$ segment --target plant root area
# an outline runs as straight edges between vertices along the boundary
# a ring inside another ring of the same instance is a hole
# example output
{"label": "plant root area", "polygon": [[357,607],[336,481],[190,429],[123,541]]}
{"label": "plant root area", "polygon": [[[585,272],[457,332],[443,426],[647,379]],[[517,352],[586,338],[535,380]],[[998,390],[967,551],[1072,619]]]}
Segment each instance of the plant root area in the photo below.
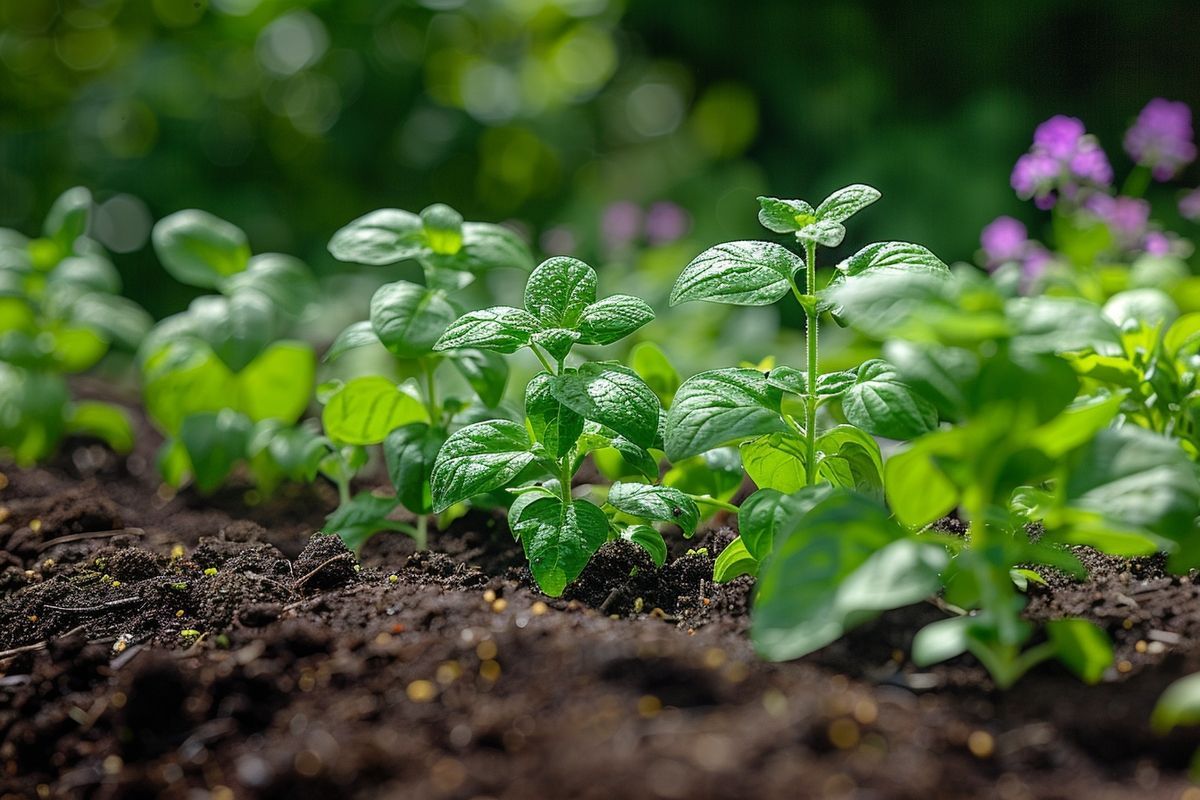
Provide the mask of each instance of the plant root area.
{"label": "plant root area", "polygon": [[1190,578],[1168,576],[1157,559],[1121,561],[1081,551],[1093,574],[1087,583],[1058,579],[1031,588],[1029,617],[1083,616],[1108,629],[1117,647],[1116,664],[1099,686],[1087,687],[1056,665],[1043,664],[1008,692],[999,692],[971,657],[923,670],[906,660],[914,631],[944,614],[932,602],[887,614],[820,652],[790,664],[757,661],[748,639],[751,580],[712,584],[712,559],[733,535],[719,525],[686,542],[676,536],[663,570],[628,542],[607,544],[562,599],[539,595],[502,518],[477,512],[430,538],[435,551],[416,553],[402,534],[379,534],[357,559],[334,537],[312,535],[337,499],[327,486],[287,488],[268,502],[248,506],[241,491],[209,497],[160,491],[148,453],[121,460],[96,445],[75,441],[50,467],[5,472],[0,506],[0,798],[623,798],[1054,798],[1200,798],[1186,776],[1200,736],[1189,729],[1158,737],[1147,724],[1155,700],[1171,681],[1200,668],[1200,591]]}

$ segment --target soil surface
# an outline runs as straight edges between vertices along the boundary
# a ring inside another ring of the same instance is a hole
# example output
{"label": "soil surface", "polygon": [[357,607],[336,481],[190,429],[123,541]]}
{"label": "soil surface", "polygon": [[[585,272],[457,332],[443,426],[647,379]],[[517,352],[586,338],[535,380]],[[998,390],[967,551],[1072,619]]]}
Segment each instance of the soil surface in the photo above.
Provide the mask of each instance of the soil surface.
{"label": "soil surface", "polygon": [[1168,576],[1157,559],[1120,561],[1081,551],[1093,574],[1087,583],[1061,579],[1031,590],[1030,617],[1084,616],[1106,627],[1117,645],[1117,663],[1099,686],[1086,687],[1053,663],[1038,668],[1008,692],[999,693],[969,656],[931,670],[916,669],[906,657],[914,630],[944,614],[931,603],[890,613],[813,656],[783,665],[756,661],[747,639],[750,579],[714,587],[711,560],[733,536],[726,527],[672,542],[672,557],[661,571],[632,544],[611,543],[560,600],[540,596],[502,519],[476,512],[431,539],[436,551],[416,554],[406,536],[381,533],[355,558],[336,538],[312,535],[337,499],[328,487],[290,487],[268,501],[251,506],[243,489],[208,498],[160,490],[148,451],[121,459],[93,443],[71,442],[51,467],[3,473],[0,506],[0,798],[625,798],[1090,798],[1200,798],[1186,771],[1200,740],[1196,730],[1158,737],[1148,728],[1149,711],[1167,683],[1200,667],[1200,588],[1187,577]]}

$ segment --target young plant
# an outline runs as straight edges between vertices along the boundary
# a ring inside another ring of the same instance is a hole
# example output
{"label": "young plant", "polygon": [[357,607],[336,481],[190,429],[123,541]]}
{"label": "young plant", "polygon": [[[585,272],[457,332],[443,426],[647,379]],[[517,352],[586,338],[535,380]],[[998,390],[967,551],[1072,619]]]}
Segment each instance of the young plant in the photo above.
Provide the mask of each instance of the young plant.
{"label": "young plant", "polygon": [[282,479],[312,481],[331,447],[312,430],[296,426],[312,398],[315,373],[315,352],[307,342],[282,338],[304,314],[316,296],[316,285],[307,267],[299,259],[279,254],[252,255],[244,232],[230,223],[199,210],[184,210],[157,222],[151,239],[166,272],[187,285],[220,292],[196,298],[185,312],[165,318],[147,336],[139,352],[147,413],[166,438],[159,457],[159,468],[167,484],[178,487],[190,476],[202,492],[219,488],[239,462],[246,461],[259,487],[268,492]]}
{"label": "young plant", "polygon": [[58,197],[45,221],[42,237],[30,239],[13,230],[0,230],[0,452],[23,466],[51,455],[64,435],[79,434],[99,437],[120,453],[129,451],[133,444],[133,428],[125,410],[104,402],[72,400],[66,376],[89,370],[114,346],[134,350],[152,321],[139,306],[120,296],[121,277],[99,244],[86,236],[93,199],[87,189],[76,187]]}
{"label": "young plant", "polygon": [[[642,545],[660,565],[667,554],[661,534],[647,522],[672,522],[691,536],[700,518],[698,499],[676,488],[655,485],[660,471],[654,451],[661,451],[661,403],[654,392],[634,371],[614,361],[585,361],[569,366],[567,360],[575,345],[607,345],[625,338],[654,318],[653,310],[636,296],[614,295],[597,300],[597,275],[589,265],[571,258],[557,257],[545,261],[531,273],[524,292],[524,308],[495,307],[467,313],[454,322],[435,345],[439,352],[478,348],[506,355],[527,347],[544,367],[526,386],[524,424],[497,419],[471,424],[451,434],[436,457],[432,474],[433,510],[440,511],[473,497],[508,487],[516,497],[509,510],[509,527],[525,549],[534,578],[545,593],[556,596],[580,574],[594,552],[606,541],[620,536]],[[571,490],[574,476],[589,452],[612,447],[639,473],[637,482],[616,482],[610,488],[604,509],[587,498],[576,498]]]}
{"label": "young plant", "polygon": [[[352,348],[373,344],[384,346],[396,359],[404,384],[375,374],[329,385],[323,395],[325,432],[341,454],[356,458],[360,448],[382,443],[390,477],[396,491],[396,498],[381,498],[367,491],[351,498],[348,483],[355,467],[343,459],[339,487],[343,504],[327,522],[326,530],[339,533],[356,547],[376,530],[399,530],[413,535],[420,550],[427,546],[428,516],[433,509],[430,482],[434,458],[457,421],[499,407],[508,381],[508,365],[494,352],[473,347],[442,352],[434,346],[463,310],[451,295],[488,270],[505,267],[531,270],[533,257],[519,236],[502,225],[466,221],[451,207],[437,203],[416,214],[394,209],[378,210],[352,222],[334,235],[328,249],[339,260],[377,266],[415,259],[423,269],[425,285],[400,280],[383,286],[371,297],[370,318],[347,327],[336,339],[325,357],[329,362]],[[440,388],[437,372],[448,361],[476,395],[478,403],[451,396]],[[388,518],[399,504],[417,517],[415,526]]]}
{"label": "young plant", "polygon": [[[815,208],[804,201],[760,197],[759,221],[772,232],[793,235],[804,251],[803,258],[775,242],[737,241],[714,246],[694,259],[679,276],[671,296],[671,305],[696,300],[738,305],[770,305],[791,293],[803,309],[807,320],[807,369],[779,366],[766,371],[747,368],[713,370],[695,375],[681,385],[667,415],[665,440],[667,456],[674,462],[731,444],[739,444],[742,463],[759,490],[788,494],[820,483],[876,494],[882,492],[883,462],[875,436],[906,440],[933,430],[939,421],[935,407],[903,382],[892,365],[874,358],[851,370],[820,374],[819,329],[821,314],[829,309],[819,298],[817,246],[834,247],[842,243],[847,219],[879,198],[879,191],[860,184],[836,191]],[[949,274],[945,265],[927,249],[915,244],[894,242],[869,245],[836,266],[832,286],[850,277],[863,281],[900,272],[913,272],[941,277]],[[718,566],[717,575],[724,580],[753,570],[760,556],[738,541]],[[818,409],[842,416],[846,423],[819,429]],[[802,411],[794,416],[786,404],[798,400]]]}
{"label": "young plant", "polygon": [[[914,640],[913,660],[924,666],[970,651],[983,663],[999,686],[1008,687],[1037,662],[1056,657],[1086,681],[1098,680],[1113,658],[1106,633],[1083,619],[1056,620],[1046,625],[1047,640],[1028,648],[1034,629],[1021,615],[1024,585],[1043,579],[1037,570],[1048,567],[1081,577],[1084,567],[1065,546],[1084,544],[1114,555],[1142,555],[1168,549],[1174,567],[1187,568],[1200,557],[1193,521],[1200,494],[1196,471],[1176,441],[1134,428],[1109,429],[1122,398],[1105,391],[1082,395],[1080,380],[1060,353],[1079,349],[1084,342],[1117,342],[1116,330],[1091,303],[1069,298],[1004,299],[990,283],[970,276],[895,275],[871,281],[850,277],[828,294],[830,306],[857,328],[887,342],[883,351],[909,385],[924,396],[952,426],[923,435],[886,463],[886,495],[895,521],[883,511],[846,510],[869,502],[836,493],[826,499],[792,498],[776,525],[774,548],[761,572],[754,619],[755,643],[768,658],[792,658],[822,646],[865,618],[943,590],[943,607],[957,615],[924,628]],[[929,527],[951,512],[968,524],[966,538],[930,532]],[[1045,532],[1034,542],[1025,530],[1028,523],[1040,522]],[[912,552],[906,560],[891,553],[900,541]],[[952,556],[948,563],[935,552],[944,545]],[[871,525],[860,524],[864,514],[874,514]]]}

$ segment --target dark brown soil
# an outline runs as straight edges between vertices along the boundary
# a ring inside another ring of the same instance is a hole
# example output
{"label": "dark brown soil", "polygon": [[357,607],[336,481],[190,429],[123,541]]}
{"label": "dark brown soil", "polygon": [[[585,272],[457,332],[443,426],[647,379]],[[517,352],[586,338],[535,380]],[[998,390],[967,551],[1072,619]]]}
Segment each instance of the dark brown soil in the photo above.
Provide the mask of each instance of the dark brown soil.
{"label": "dark brown soil", "polygon": [[1007,693],[996,692],[979,666],[966,657],[934,670],[919,670],[905,660],[914,630],[942,615],[931,603],[889,614],[810,658],[784,665],[758,662],[747,641],[750,579],[718,587],[710,582],[712,559],[733,535],[722,528],[671,545],[675,558],[660,571],[632,544],[607,544],[561,600],[540,597],[501,519],[477,512],[432,539],[437,552],[416,553],[403,535],[380,535],[368,543],[360,562],[333,537],[310,537],[335,499],[328,486],[292,488],[266,503],[247,507],[243,490],[208,498],[159,491],[146,452],[124,461],[93,445],[75,442],[52,468],[7,472],[0,501],[0,797],[177,798],[807,798],[1194,798],[1185,773],[1200,736],[1190,731],[1156,737],[1146,723],[1154,702],[1169,681],[1200,668],[1200,586],[1165,574],[1158,560],[1118,561],[1082,551],[1093,575],[1085,584],[1059,578],[1031,591],[1030,616],[1084,615],[1107,628],[1117,644],[1117,664],[1099,687],[1085,687],[1054,664],[1040,667]]}

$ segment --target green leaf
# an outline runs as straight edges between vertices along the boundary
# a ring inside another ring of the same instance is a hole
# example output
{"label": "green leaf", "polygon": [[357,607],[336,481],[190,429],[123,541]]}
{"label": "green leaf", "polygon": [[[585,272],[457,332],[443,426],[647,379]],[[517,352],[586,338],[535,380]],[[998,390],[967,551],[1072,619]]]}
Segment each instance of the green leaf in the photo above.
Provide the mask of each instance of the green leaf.
{"label": "green leaf", "polygon": [[[733,446],[709,450],[701,455],[674,461],[672,467],[663,477],[662,483],[690,494],[699,496],[706,495],[719,500],[730,501],[743,484],[744,475],[738,449]],[[709,507],[706,517],[715,513],[715,507]]]}
{"label": "green leaf", "polygon": [[43,230],[45,237],[54,241],[64,254],[72,252],[75,241],[86,233],[92,204],[92,195],[86,187],[73,187],[65,192],[56,199],[46,217]]}
{"label": "green leaf", "polygon": [[493,352],[475,349],[461,349],[450,354],[450,361],[475,392],[483,404],[489,408],[496,408],[502,402],[509,375],[509,368],[505,360]]}
{"label": "green leaf", "polygon": [[1163,347],[1168,356],[1175,357],[1183,355],[1185,350],[1192,351],[1200,340],[1200,312],[1192,312],[1181,316],[1167,329],[1163,337]]}
{"label": "green leaf", "polygon": [[752,638],[759,653],[771,660],[787,660],[810,653],[841,637],[847,631],[884,611],[915,603],[938,591],[939,573],[949,561],[942,547],[908,539],[883,507],[860,496],[842,492],[833,494],[815,505],[782,542],[776,542],[774,555],[761,568],[753,617]]}
{"label": "green leaf", "polygon": [[47,277],[47,287],[52,286],[59,290],[67,286],[76,286],[90,291],[113,294],[118,294],[123,289],[119,271],[107,258],[96,255],[87,256],[69,257],[59,262]]}
{"label": "green leaf", "polygon": [[854,184],[835,191],[824,200],[815,210],[815,215],[818,220],[841,223],[881,197],[880,192],[872,187],[861,184]]}
{"label": "green leaf", "polygon": [[501,488],[513,480],[534,460],[528,433],[524,426],[505,420],[493,420],[469,425],[453,433],[443,446],[436,459],[432,475],[432,490],[435,513],[440,513],[453,504],[490,491]]}
{"label": "green leaf", "polygon": [[382,497],[369,492],[361,492],[353,497],[351,501],[340,506],[328,516],[321,532],[339,535],[348,548],[357,552],[372,535],[382,530],[398,530],[409,532],[410,526],[387,518],[398,507],[398,500],[393,497]]}
{"label": "green leaf", "polygon": [[543,444],[555,459],[560,459],[572,450],[584,429],[584,417],[559,401],[552,390],[558,378],[543,372],[534,376],[527,386],[525,398],[525,413],[535,439]]}
{"label": "green leaf", "polygon": [[844,239],[846,232],[844,226],[834,220],[820,220],[807,225],[796,232],[795,236],[800,242],[829,247],[838,247]]}
{"label": "green leaf", "polygon": [[714,583],[725,583],[743,575],[756,576],[758,571],[759,562],[749,554],[741,538],[737,537],[717,556],[714,564],[713,579]]}
{"label": "green leaf", "polygon": [[428,245],[435,255],[453,255],[460,251],[463,245],[463,218],[461,214],[446,204],[437,203],[430,206],[421,211],[420,216]]}
{"label": "green leaf", "polygon": [[739,447],[742,463],[747,474],[759,489],[769,489],[789,494],[799,490],[807,485],[806,455],[807,442],[792,431],[786,430],[765,435],[743,442]]}
{"label": "green leaf", "polygon": [[1112,296],[1103,306],[1103,314],[1119,328],[1130,322],[1139,322],[1154,327],[1164,328],[1172,323],[1179,315],[1179,309],[1169,295],[1161,289],[1153,288],[1141,288],[1120,292]]}
{"label": "green leaf", "polygon": [[370,319],[375,332],[384,346],[394,355],[401,358],[416,358],[430,354],[439,339],[458,315],[443,290],[429,289],[407,281],[398,281],[380,287],[372,297],[370,305]]}
{"label": "green leaf", "polygon": [[477,222],[465,222],[462,229],[463,247],[451,257],[432,257],[433,264],[459,270],[467,270],[475,274],[498,268],[514,268],[528,271],[534,268],[533,257],[528,247],[519,234],[501,225]]}
{"label": "green leaf", "polygon": [[256,425],[256,434],[250,445],[251,454],[263,451],[284,477],[296,481],[311,482],[317,475],[320,465],[332,446],[329,440],[305,426],[293,426],[281,427],[273,421],[265,421]]}
{"label": "green leaf", "polygon": [[551,391],[560,402],[585,418],[602,424],[636,444],[646,448],[655,446],[659,430],[660,405],[656,396],[636,374],[616,362],[593,362],[583,364],[576,370],[567,370],[560,374],[551,386]]}
{"label": "green leaf", "polygon": [[681,386],[667,415],[665,444],[668,457],[675,461],[748,438],[782,430],[786,427],[780,411],[782,397],[779,389],[768,384],[762,373],[752,369],[725,369],[700,373],[690,378]]}
{"label": "green leaf", "polygon": [[747,553],[758,562],[765,560],[772,552],[775,541],[789,531],[818,503],[831,495],[834,489],[827,485],[814,485],[790,494],[771,489],[761,489],[750,495],[741,505],[738,512],[738,528],[742,544]]}
{"label": "green leaf", "polygon": [[159,221],[153,228],[152,239],[155,251],[168,273],[184,284],[207,289],[219,288],[225,279],[246,269],[250,260],[250,249],[244,232],[232,224],[203,211],[191,209],[177,212]]}
{"label": "green leaf", "polygon": [[981,369],[979,357],[965,349],[927,345],[901,341],[890,341],[885,344],[884,354],[895,367],[904,382],[920,395],[932,402],[941,417],[953,421],[960,421],[970,412],[966,393]]}
{"label": "green leaf", "polygon": [[539,330],[538,320],[526,311],[512,307],[500,306],[469,312],[451,323],[432,348],[437,351],[465,348],[476,348],[510,355],[530,343],[530,337]]}
{"label": "green leaf", "polygon": [[817,477],[837,487],[855,489],[865,495],[873,497],[882,495],[884,466],[878,443],[865,431],[850,425],[838,425],[818,435],[816,443],[817,455]]}
{"label": "green leaf", "polygon": [[1151,725],[1159,734],[1164,734],[1181,725],[1188,726],[1200,724],[1200,672],[1176,680],[1170,684],[1160,697],[1151,715]]}
{"label": "green leaf", "polygon": [[1060,354],[1065,352],[1092,349],[1114,356],[1120,352],[1120,333],[1117,327],[1101,313],[1095,304],[1080,298],[1042,296],[1038,297],[1009,299],[1005,304],[1005,314],[1015,327],[1014,347],[1030,352]]}
{"label": "green leaf", "polygon": [[148,413],[163,432],[173,437],[178,435],[183,420],[195,413],[214,412],[226,407],[232,398],[238,397],[237,378],[206,344],[193,340],[176,340],[152,353],[143,364],[143,396]]}
{"label": "green leaf", "polygon": [[273,343],[238,374],[238,408],[255,422],[270,418],[286,424],[296,423],[306,411],[313,394],[315,378],[316,358],[311,346],[304,342],[283,340]]}
{"label": "green leaf", "polygon": [[580,340],[581,336],[578,331],[567,328],[548,328],[537,332],[531,337],[531,341],[545,349],[555,360],[561,361],[565,359],[574,345]]}
{"label": "green leaf", "polygon": [[679,526],[685,537],[691,538],[701,517],[696,503],[692,498],[677,489],[640,483],[627,483],[617,482],[612,484],[608,496],[608,503],[622,512],[641,519],[670,522]]}
{"label": "green leaf", "polygon": [[253,424],[245,416],[230,409],[225,409],[218,412],[194,414],[184,419],[180,429],[179,439],[186,450],[196,485],[201,492],[211,492],[221,485],[238,462],[246,457]]}
{"label": "green leaf", "polygon": [[370,213],[353,221],[335,233],[328,245],[329,252],[340,261],[371,265],[383,265],[417,257],[427,251],[421,219],[416,215],[409,212],[395,209],[381,209]]}
{"label": "green leaf", "polygon": [[410,511],[420,516],[432,512],[431,474],[437,455],[447,438],[445,432],[424,423],[412,423],[395,429],[388,434],[382,445],[389,476],[396,490],[399,501]]}
{"label": "green leaf", "polygon": [[182,486],[190,473],[191,467],[186,449],[181,441],[175,439],[167,439],[158,450],[156,454],[156,468],[166,484],[172,487],[178,488]]}
{"label": "green leaf", "polygon": [[99,336],[96,331],[86,327],[61,327],[48,333],[53,346],[50,354],[60,371],[68,373],[81,372],[96,364],[108,350],[108,342]]}
{"label": "green leaf", "polygon": [[649,305],[639,298],[628,295],[614,295],[590,304],[583,309],[579,323],[580,343],[587,345],[607,345],[626,337],[655,318],[654,312]]}
{"label": "green leaf", "polygon": [[102,440],[118,453],[127,453],[133,450],[134,434],[130,415],[123,408],[107,403],[92,401],[80,401],[71,406],[65,422],[65,431],[69,434],[92,436]]}
{"label": "green leaf", "polygon": [[130,299],[117,295],[88,292],[80,297],[71,304],[69,318],[73,324],[90,327],[100,332],[113,344],[132,350],[137,348],[153,324],[153,320],[147,312]]}
{"label": "green leaf", "polygon": [[960,496],[960,487],[938,466],[944,459],[953,462],[968,457],[971,441],[968,433],[962,427],[930,434],[917,440],[906,449],[892,455],[886,463],[884,484],[889,505],[900,522],[911,528],[918,528],[940,519],[956,507]]}
{"label": "green leaf", "polygon": [[1105,631],[1086,619],[1058,619],[1046,622],[1046,630],[1050,640],[1054,644],[1056,657],[1087,684],[1097,684],[1114,659],[1112,643]]}
{"label": "green leaf", "polygon": [[625,529],[621,534],[622,538],[639,545],[649,554],[656,566],[660,568],[664,565],[668,553],[665,541],[661,533],[650,525],[634,525]]}
{"label": "green leaf", "polygon": [[816,221],[815,211],[811,205],[804,201],[792,199],[781,199],[762,196],[758,196],[760,210],[758,216],[759,222],[766,228],[776,233],[787,233],[797,231]]}
{"label": "green leaf", "polygon": [[317,286],[307,266],[300,260],[290,256],[274,253],[256,255],[251,258],[245,271],[233,275],[224,281],[221,288],[224,293],[231,295],[249,291],[257,292],[269,299],[275,309],[294,319],[301,317],[311,305],[316,302],[318,294]]}
{"label": "green leaf", "polygon": [[405,392],[390,380],[381,376],[364,376],[350,380],[329,398],[322,413],[322,424],[327,435],[335,441],[343,444],[368,445],[381,443],[393,429],[415,422],[430,422],[426,410],[420,401]]}
{"label": "green leaf", "polygon": [[1038,448],[1049,457],[1057,458],[1087,443],[1113,420],[1120,408],[1124,396],[1103,391],[1095,395],[1078,397],[1060,414],[1029,433],[1030,444]]}
{"label": "green leaf", "polygon": [[602,510],[585,500],[576,500],[566,506],[558,497],[539,497],[520,509],[516,519],[510,512],[510,525],[523,546],[535,579],[542,591],[551,596],[560,596],[567,585],[581,573],[593,554],[607,540],[608,520]]}
{"label": "green leaf", "polygon": [[648,449],[636,444],[595,422],[587,422],[584,427],[584,433],[579,439],[577,447],[577,458],[592,452],[597,469],[604,475],[613,481],[626,477],[638,475],[651,481],[657,481],[659,474],[659,465],[657,460]]}
{"label": "green leaf", "polygon": [[324,355],[323,360],[329,362],[334,360],[347,351],[372,344],[382,344],[375,332],[370,320],[365,320],[351,324],[343,329],[334,340]]}
{"label": "green leaf", "polygon": [[974,620],[967,616],[958,616],[940,620],[926,625],[914,636],[911,653],[912,660],[918,667],[926,667],[946,661],[968,652],[970,644],[969,632]]}
{"label": "green leaf", "polygon": [[584,309],[596,301],[597,276],[594,270],[584,262],[568,257],[553,257],[541,263],[531,274],[525,287],[524,302],[527,311],[539,319],[543,327],[575,328],[579,323]]}
{"label": "green leaf", "polygon": [[[767,383],[785,392],[799,396],[808,396],[808,373],[788,366],[777,366],[764,373]],[[816,390],[819,401],[838,397],[855,382],[857,374],[853,371],[848,370],[818,375]]]}
{"label": "green leaf", "polygon": [[842,405],[847,421],[873,435],[902,440],[912,439],[937,428],[938,414],[932,403],[917,394],[903,382],[897,370],[891,365],[881,359],[872,359],[863,363],[858,369],[856,382],[842,394]]}
{"label": "green leaf", "polygon": [[758,241],[736,241],[718,245],[703,252],[687,265],[673,287],[670,299],[671,306],[690,301],[700,300],[737,305],[769,305],[779,300],[791,290],[793,274],[804,266],[800,257],[778,244]]}
{"label": "green leaf", "polygon": [[950,273],[946,265],[935,255],[925,247],[912,243],[892,241],[868,245],[836,266],[845,277],[893,275],[908,276],[915,274],[931,276],[937,278],[948,278]]}
{"label": "green leaf", "polygon": [[639,342],[631,351],[629,357],[630,366],[658,397],[664,408],[669,407],[681,382],[681,377],[662,350],[652,342]]}

